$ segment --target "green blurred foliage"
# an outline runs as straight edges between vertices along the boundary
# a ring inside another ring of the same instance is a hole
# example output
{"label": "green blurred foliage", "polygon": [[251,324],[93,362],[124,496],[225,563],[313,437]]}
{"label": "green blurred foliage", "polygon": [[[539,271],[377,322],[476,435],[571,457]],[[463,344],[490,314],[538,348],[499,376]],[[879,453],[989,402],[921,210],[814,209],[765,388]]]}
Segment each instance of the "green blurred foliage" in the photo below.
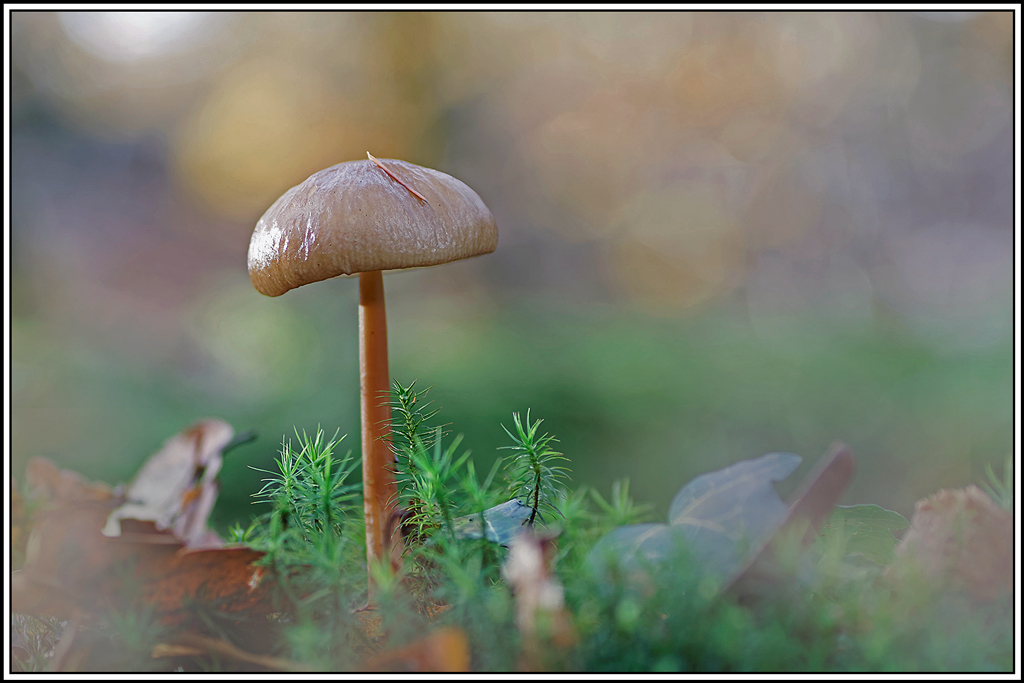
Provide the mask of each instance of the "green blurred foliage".
{"label": "green blurred foliage", "polygon": [[516,411],[541,418],[570,460],[572,482],[602,489],[629,476],[635,498],[665,512],[674,491],[695,475],[774,450],[798,453],[808,468],[835,438],[851,444],[860,467],[843,503],[872,503],[910,515],[914,501],[941,487],[977,482],[1012,451],[1013,15],[1007,12],[218,12],[212,13],[14,12],[11,24],[11,470],[17,478],[29,457],[44,455],[95,480],[124,481],[168,438],[201,417],[218,417],[260,438],[227,456],[215,521],[221,528],[250,514],[259,474],[293,429],[348,433],[344,446],[359,452],[356,284],[345,277],[267,299],[252,291],[243,266],[252,225],[280,193],[323,167],[372,153],[439,168],[468,182],[492,208],[501,234],[498,250],[487,257],[387,277],[392,377],[424,387],[486,472]]}
{"label": "green blurred foliage", "polygon": [[[396,302],[389,322],[393,377],[426,387],[450,431],[463,434],[479,470],[486,471],[508,439],[500,425],[511,426],[511,413],[531,410],[557,438],[570,463],[572,482],[607,490],[615,479],[630,477],[636,500],[653,503],[662,515],[679,486],[703,472],[774,450],[798,453],[808,469],[835,438],[848,442],[858,456],[858,473],[842,503],[874,503],[910,516],[914,501],[940,488],[981,480],[986,464],[999,465],[1012,445],[1012,358],[1008,346],[941,355],[913,338],[879,326],[827,327],[810,320],[786,319],[768,339],[755,333],[740,310],[724,308],[682,320],[669,320],[601,307],[559,307],[543,302],[504,308],[466,320],[432,311],[430,305]],[[43,450],[44,436],[23,433],[15,410],[15,474],[29,455],[46,455],[95,479],[124,482],[169,437],[198,418],[215,414],[241,430],[256,429],[260,439],[229,454],[220,477],[225,482],[214,520],[221,528],[251,513],[250,496],[259,489],[258,475],[247,466],[268,468],[281,440],[296,428],[347,432],[342,448],[358,451],[358,383],[354,281],[340,281],[296,294],[294,338],[284,351],[299,354],[308,342],[319,359],[316,372],[297,389],[246,401],[247,380],[198,372],[185,377],[94,350],[60,357],[63,394],[54,401],[77,421],[60,427],[76,437]]]}
{"label": "green blurred foliage", "polygon": [[653,502],[663,512],[677,489],[692,477],[721,465],[778,450],[801,454],[808,469],[835,438],[850,443],[858,457],[858,476],[843,501],[874,503],[910,514],[915,500],[942,486],[955,486],[982,475],[987,459],[1012,448],[1012,358],[1008,347],[950,355],[936,353],[913,339],[879,327],[831,328],[816,324],[814,319],[783,321],[771,340],[755,334],[740,311],[724,309],[681,320],[667,320],[608,310],[562,310],[537,304],[458,329],[458,362],[435,370],[420,360],[434,345],[445,345],[444,332],[432,340],[413,328],[394,341],[394,375],[412,374],[421,384],[435,384],[430,396],[442,408],[441,419],[451,422],[484,465],[504,436],[494,425],[509,423],[510,411],[530,408],[558,438],[571,463],[573,481],[607,489],[616,478],[630,477],[636,499]]}

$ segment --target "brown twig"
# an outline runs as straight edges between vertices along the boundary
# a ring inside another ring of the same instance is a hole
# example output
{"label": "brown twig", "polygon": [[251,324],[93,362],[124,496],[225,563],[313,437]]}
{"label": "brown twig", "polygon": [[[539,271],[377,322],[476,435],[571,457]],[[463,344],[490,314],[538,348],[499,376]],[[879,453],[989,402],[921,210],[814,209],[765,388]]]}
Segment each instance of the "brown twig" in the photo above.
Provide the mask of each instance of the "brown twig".
{"label": "brown twig", "polygon": [[150,655],[154,658],[185,656],[201,656],[213,653],[236,661],[243,662],[274,670],[289,671],[310,671],[304,664],[281,658],[247,652],[224,640],[204,636],[196,634],[182,634],[174,642],[157,644]]}

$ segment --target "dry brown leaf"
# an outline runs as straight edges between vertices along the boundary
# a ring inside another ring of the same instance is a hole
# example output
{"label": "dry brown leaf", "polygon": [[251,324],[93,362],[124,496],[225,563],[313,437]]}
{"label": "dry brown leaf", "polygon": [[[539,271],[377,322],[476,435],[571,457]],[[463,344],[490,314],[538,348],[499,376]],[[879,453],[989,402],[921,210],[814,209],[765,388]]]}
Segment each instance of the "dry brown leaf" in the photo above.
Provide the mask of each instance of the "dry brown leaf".
{"label": "dry brown leaf", "polygon": [[75,502],[108,501],[115,497],[113,490],[105,483],[89,481],[76,471],[58,468],[51,460],[40,457],[33,457],[26,465],[26,481],[33,494],[52,507]]}
{"label": "dry brown leaf", "polygon": [[153,521],[160,530],[169,529],[189,547],[218,547],[222,541],[206,525],[218,494],[216,476],[222,464],[222,451],[230,442],[234,433],[230,425],[220,420],[209,419],[194,424],[166,442],[162,449],[145,462],[125,491],[126,502],[110,514],[102,533],[115,538],[120,534],[120,520],[132,519]]}
{"label": "dry brown leaf", "polygon": [[119,503],[110,487],[102,483],[88,481],[79,473],[58,468],[52,461],[41,457],[33,457],[26,465],[25,480],[30,500],[26,500],[16,486],[12,484],[11,531],[11,541],[12,553],[24,558],[33,527],[38,517],[56,509],[69,506],[82,506],[86,509],[98,510],[97,505],[108,511]]}
{"label": "dry brown leaf", "polygon": [[109,590],[119,585],[119,577],[115,573],[127,559],[113,540],[104,537],[99,532],[116,501],[75,503],[41,513],[36,519],[27,543],[25,564],[22,569],[12,574],[12,609],[16,612],[41,616],[53,616],[66,619],[88,614],[104,607],[110,601]]}
{"label": "dry brown leaf", "polygon": [[265,553],[246,548],[218,548],[198,550],[185,549],[177,551],[167,563],[150,562],[140,568],[144,571],[140,602],[153,608],[164,623],[178,623],[189,616],[189,602],[199,602],[223,615],[242,617],[254,613],[266,613],[271,611],[271,582],[264,567],[255,564]]}
{"label": "dry brown leaf", "polygon": [[45,458],[32,458],[26,468],[26,483],[39,510],[33,515],[25,546],[25,562],[22,570],[12,573],[12,607],[15,612],[73,618],[93,608],[80,606],[81,598],[90,603],[98,597],[90,590],[105,581],[110,569],[110,552],[107,542],[99,533],[109,513],[121,502],[106,485],[88,481],[76,472],[61,469]]}
{"label": "dry brown leaf", "polygon": [[470,671],[471,659],[468,641],[463,631],[454,627],[445,627],[432,632],[424,637],[402,647],[383,651],[367,659],[360,668],[367,671],[382,672],[404,672],[443,673],[466,672]]}
{"label": "dry brown leaf", "polygon": [[264,553],[245,548],[188,549],[168,531],[134,532],[118,538],[108,538],[99,533],[110,507],[80,504],[46,513],[37,523],[30,540],[28,557],[24,569],[12,575],[12,606],[14,611],[39,616],[70,618],[98,612],[115,605],[150,606],[164,623],[180,623],[188,614],[191,601],[202,603],[222,613],[240,615],[251,610],[270,611],[270,582],[264,574],[264,568],[254,564]]}
{"label": "dry brown leaf", "polygon": [[[207,540],[206,520],[217,493],[212,478],[219,466],[220,451],[230,438],[231,428],[216,420],[197,424],[170,441],[154,458],[159,466],[145,465],[135,481],[150,479],[139,491],[151,489],[158,473],[171,471],[176,477],[190,462],[192,487],[176,487],[183,506],[179,513],[152,519],[119,518],[117,537],[106,536],[101,531],[113,516],[111,511],[127,509],[107,486],[86,481],[78,473],[58,468],[46,460],[33,460],[27,469],[26,482],[43,503],[28,538],[23,569],[12,574],[12,609],[18,613],[65,618],[85,617],[111,607],[150,606],[165,624],[183,621],[192,602],[203,603],[225,614],[240,615],[250,610],[269,610],[269,584],[262,567],[252,564],[264,554],[245,548],[196,549],[187,543]],[[152,506],[146,510],[169,512],[170,506]]]}
{"label": "dry brown leaf", "polygon": [[896,579],[920,575],[936,586],[965,590],[976,600],[992,600],[1012,594],[1014,579],[1014,537],[1013,518],[1010,512],[999,507],[989,496],[976,486],[971,485],[963,489],[949,490],[945,489],[917,502],[909,528],[896,548],[896,559],[888,574]]}

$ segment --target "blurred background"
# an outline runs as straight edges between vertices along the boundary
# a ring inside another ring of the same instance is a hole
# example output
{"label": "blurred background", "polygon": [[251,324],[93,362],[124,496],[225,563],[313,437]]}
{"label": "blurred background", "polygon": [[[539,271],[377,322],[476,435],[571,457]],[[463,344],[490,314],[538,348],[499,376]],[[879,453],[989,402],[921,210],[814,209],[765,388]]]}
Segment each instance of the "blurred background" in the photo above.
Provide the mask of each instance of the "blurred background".
{"label": "blurred background", "polygon": [[215,522],[222,528],[255,512],[250,499],[284,438],[322,426],[359,455],[357,281],[342,277],[267,299],[252,288],[246,270],[247,245],[256,221],[281,193],[319,169],[373,153],[443,170],[472,186],[496,215],[501,240],[495,254],[437,267],[386,274],[392,375],[425,388],[484,472],[500,452],[514,410],[541,419],[571,460],[573,482],[607,493],[614,479],[630,477],[633,496],[664,513],[678,487],[700,473],[772,451],[797,452],[807,470],[837,438],[859,455],[857,476],[842,503],[877,503],[909,516],[918,497],[981,480],[989,463],[998,473],[1013,448],[1014,79],[1012,12],[757,13],[735,12],[12,12],[11,16],[11,195],[12,469],[20,479],[27,458],[44,455],[95,480],[124,481],[171,436],[201,417],[219,417],[260,437],[227,456]]}

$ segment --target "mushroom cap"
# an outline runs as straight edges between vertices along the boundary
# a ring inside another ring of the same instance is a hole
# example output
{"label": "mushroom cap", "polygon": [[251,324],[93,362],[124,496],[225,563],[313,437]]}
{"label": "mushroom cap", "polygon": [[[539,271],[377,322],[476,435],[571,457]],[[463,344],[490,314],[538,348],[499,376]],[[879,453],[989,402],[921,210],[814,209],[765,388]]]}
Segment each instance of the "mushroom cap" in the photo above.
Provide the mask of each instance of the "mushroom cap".
{"label": "mushroom cap", "polygon": [[366,160],[344,162],[316,173],[283,194],[257,222],[248,250],[248,269],[253,286],[264,295],[278,296],[293,288],[337,276],[361,272],[430,266],[495,251],[498,235],[494,217],[478,195],[464,183],[444,173],[399,160]]}

